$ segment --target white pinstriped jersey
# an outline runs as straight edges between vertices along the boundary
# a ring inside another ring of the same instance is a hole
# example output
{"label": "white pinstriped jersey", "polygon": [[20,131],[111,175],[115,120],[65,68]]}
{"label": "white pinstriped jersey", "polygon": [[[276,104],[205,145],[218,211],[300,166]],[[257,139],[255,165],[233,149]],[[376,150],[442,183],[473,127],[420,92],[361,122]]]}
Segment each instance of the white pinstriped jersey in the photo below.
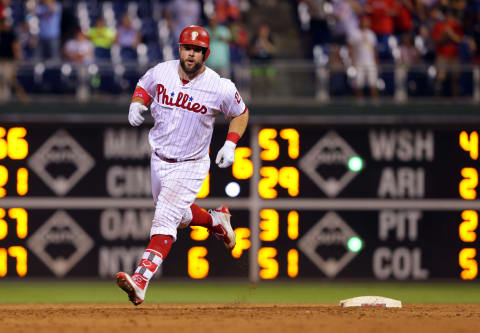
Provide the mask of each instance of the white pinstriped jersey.
{"label": "white pinstriped jersey", "polygon": [[206,66],[205,71],[186,84],[183,84],[179,76],[179,59],[163,62],[148,70],[143,77],[139,80],[138,85],[148,93],[152,99],[150,107],[155,123],[149,134],[149,142],[152,150],[161,156],[168,159],[185,160],[199,159],[207,155],[213,131],[215,117],[221,112],[228,118],[239,116],[245,111],[245,105],[232,81],[221,77],[215,72]]}

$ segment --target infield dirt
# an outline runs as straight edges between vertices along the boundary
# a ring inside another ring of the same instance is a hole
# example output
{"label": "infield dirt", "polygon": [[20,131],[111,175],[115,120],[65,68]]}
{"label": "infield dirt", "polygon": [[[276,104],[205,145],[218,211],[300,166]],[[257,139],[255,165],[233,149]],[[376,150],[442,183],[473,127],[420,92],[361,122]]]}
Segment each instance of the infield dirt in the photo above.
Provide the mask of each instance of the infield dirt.
{"label": "infield dirt", "polygon": [[336,305],[302,305],[204,304],[193,305],[167,304],[147,304],[136,307],[128,304],[3,304],[0,308],[0,332],[16,333],[89,332],[193,332],[197,333],[259,332],[263,333],[284,332],[333,332],[337,333],[368,332],[387,332],[391,333],[404,332],[440,333],[447,332],[478,332],[480,317],[480,304],[428,305],[405,305],[401,309],[369,308],[342,308]]}

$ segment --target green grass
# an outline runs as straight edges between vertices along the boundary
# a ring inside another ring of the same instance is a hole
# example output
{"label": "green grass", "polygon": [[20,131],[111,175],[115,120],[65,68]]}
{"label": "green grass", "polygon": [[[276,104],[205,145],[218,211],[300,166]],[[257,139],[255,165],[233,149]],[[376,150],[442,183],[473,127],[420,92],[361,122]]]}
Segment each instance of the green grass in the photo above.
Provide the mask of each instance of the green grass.
{"label": "green grass", "polygon": [[[339,283],[317,282],[294,283],[280,282],[268,283],[264,282],[256,285],[246,283],[194,281],[190,282],[165,282],[156,280],[152,282],[147,294],[148,303],[327,303],[336,304],[343,299],[357,296],[370,295],[384,296],[398,299],[405,303],[480,303],[480,285],[469,283],[435,283],[431,284],[423,283]],[[114,282],[100,281],[91,282],[83,281],[36,281],[0,280],[0,304],[9,303],[111,303],[126,302],[126,295],[118,288]]]}

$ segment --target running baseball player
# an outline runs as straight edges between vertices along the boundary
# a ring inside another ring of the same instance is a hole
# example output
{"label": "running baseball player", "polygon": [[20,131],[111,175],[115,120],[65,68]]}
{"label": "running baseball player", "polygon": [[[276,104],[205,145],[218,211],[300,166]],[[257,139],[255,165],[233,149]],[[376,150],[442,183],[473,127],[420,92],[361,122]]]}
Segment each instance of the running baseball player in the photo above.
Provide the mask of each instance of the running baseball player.
{"label": "running baseball player", "polygon": [[216,156],[216,164],[221,168],[226,168],[232,165],[237,142],[243,134],[248,124],[248,111],[234,84],[230,80],[222,78],[205,64],[210,52],[209,46],[210,38],[208,32],[200,26],[189,26],[182,31],[179,38],[179,60],[165,61],[148,70],[138,82],[130,105],[128,119],[131,126],[140,126],[144,120],[142,114],[149,106],[155,122],[149,133],[149,142],[152,151],[151,160],[151,179],[155,210],[150,235],[150,241],[134,274],[130,275],[124,272],[116,273],[117,285],[127,293],[130,301],[135,305],[142,304],[149,281],[166,258],[177,235],[177,229],[189,226],[204,226],[217,238],[223,241],[226,248],[230,250],[234,248],[236,240],[230,221],[231,214],[225,205],[207,212],[201,209],[194,201],[209,170],[210,159],[208,154],[215,118],[220,111],[226,118],[231,119],[225,143]]}

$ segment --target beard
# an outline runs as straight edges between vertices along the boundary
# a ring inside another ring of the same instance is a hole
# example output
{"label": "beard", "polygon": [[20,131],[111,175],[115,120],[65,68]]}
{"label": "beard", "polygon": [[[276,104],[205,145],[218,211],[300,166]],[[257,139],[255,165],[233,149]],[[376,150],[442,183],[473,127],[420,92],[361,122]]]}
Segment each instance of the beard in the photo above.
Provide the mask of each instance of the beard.
{"label": "beard", "polygon": [[194,74],[198,72],[201,68],[202,67],[202,63],[197,63],[190,69],[187,68],[184,59],[180,59],[180,64],[183,70],[186,74]]}

